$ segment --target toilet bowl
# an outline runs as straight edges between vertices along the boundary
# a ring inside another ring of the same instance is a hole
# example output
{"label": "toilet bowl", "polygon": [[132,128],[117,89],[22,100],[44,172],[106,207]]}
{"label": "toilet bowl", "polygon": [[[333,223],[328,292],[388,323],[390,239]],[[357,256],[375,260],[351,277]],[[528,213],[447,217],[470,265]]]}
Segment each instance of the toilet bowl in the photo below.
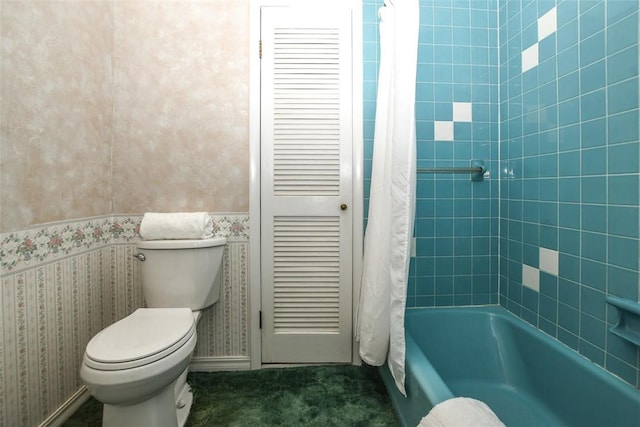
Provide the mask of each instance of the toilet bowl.
{"label": "toilet bowl", "polygon": [[[104,404],[103,426],[146,425],[173,427],[181,425],[176,408],[176,401],[190,401],[192,396],[182,396],[176,399],[175,392],[177,388],[176,382],[186,370],[196,343],[196,319],[189,308],[151,308],[137,310],[131,315],[108,327],[96,335],[87,346],[81,369],[81,376],[93,396]],[[190,393],[187,386],[185,393]]]}

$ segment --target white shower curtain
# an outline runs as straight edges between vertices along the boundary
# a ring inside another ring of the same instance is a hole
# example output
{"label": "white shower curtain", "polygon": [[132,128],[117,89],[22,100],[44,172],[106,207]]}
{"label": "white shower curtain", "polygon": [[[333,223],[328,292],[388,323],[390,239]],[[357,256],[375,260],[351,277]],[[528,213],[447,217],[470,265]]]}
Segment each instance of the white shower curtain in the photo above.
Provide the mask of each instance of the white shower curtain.
{"label": "white shower curtain", "polygon": [[372,174],[368,224],[365,232],[363,269],[357,331],[361,357],[366,363],[378,366],[383,364],[386,358],[398,388],[405,396],[404,379],[405,350],[404,321],[409,262],[414,219],[416,170],[415,103],[415,92],[419,22],[419,0],[385,0],[384,5],[379,11],[381,56],[378,86]]}

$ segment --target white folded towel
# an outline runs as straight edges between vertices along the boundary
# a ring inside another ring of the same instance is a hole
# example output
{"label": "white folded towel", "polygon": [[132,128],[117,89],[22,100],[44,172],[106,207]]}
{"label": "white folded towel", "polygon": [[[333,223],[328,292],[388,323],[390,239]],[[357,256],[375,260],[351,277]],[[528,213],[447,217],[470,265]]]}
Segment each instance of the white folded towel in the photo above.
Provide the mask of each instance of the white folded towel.
{"label": "white folded towel", "polygon": [[145,213],[140,226],[140,236],[145,240],[182,239],[203,239],[213,237],[212,221],[207,212],[196,212],[194,213]]}
{"label": "white folded towel", "polygon": [[420,422],[418,427],[506,427],[489,407],[483,402],[470,398],[459,397],[446,400],[436,405]]}

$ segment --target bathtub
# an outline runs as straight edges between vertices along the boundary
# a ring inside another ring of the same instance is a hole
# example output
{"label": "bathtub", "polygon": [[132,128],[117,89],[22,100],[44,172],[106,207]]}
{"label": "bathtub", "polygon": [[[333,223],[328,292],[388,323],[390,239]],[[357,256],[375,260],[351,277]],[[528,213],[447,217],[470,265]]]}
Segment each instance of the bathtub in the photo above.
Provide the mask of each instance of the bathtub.
{"label": "bathtub", "polygon": [[387,366],[380,367],[380,371],[402,425],[415,427],[423,416],[436,404],[454,396],[472,397],[486,402],[508,427],[527,426],[599,426],[640,426],[640,391],[627,384],[560,343],[498,306],[410,309],[406,312],[406,386],[408,397],[404,397],[397,391]]}

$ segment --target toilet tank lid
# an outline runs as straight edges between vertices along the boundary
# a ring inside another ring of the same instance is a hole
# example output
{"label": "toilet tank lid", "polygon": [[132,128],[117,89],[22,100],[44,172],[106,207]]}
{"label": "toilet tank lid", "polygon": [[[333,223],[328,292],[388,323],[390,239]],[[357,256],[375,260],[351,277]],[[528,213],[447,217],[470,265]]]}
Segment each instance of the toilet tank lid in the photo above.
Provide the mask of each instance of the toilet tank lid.
{"label": "toilet tank lid", "polygon": [[136,242],[137,248],[142,249],[160,250],[165,249],[190,249],[220,246],[226,244],[226,238],[222,237],[213,237],[215,238],[203,239],[167,240],[140,240]]}

